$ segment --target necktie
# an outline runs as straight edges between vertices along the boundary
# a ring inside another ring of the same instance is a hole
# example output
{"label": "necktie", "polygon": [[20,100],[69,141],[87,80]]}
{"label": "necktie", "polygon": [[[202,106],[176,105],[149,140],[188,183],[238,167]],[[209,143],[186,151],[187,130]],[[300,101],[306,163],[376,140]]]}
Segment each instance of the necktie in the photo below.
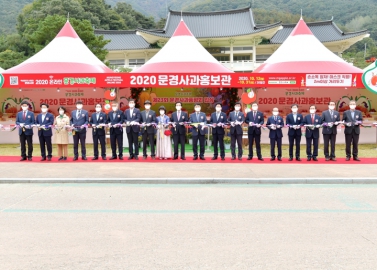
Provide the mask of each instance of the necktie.
{"label": "necktie", "polygon": [[46,115],[44,114],[42,114],[42,122],[44,122],[45,118]]}
{"label": "necktie", "polygon": [[312,124],[314,124],[314,114],[312,114]]}
{"label": "necktie", "polygon": [[99,113],[97,113],[97,123],[99,119]]}
{"label": "necktie", "polygon": [[23,114],[23,120],[27,119],[26,118],[26,111],[24,111]]}
{"label": "necktie", "polygon": [[116,116],[116,112],[114,112],[113,114],[113,118],[115,121]]}
{"label": "necktie", "polygon": [[238,116],[238,112],[236,112],[235,117],[236,115],[236,120]]}
{"label": "necktie", "polygon": [[331,117],[332,119],[333,117],[333,111],[332,110],[330,111]]}
{"label": "necktie", "polygon": [[274,117],[275,123],[277,119],[275,115]]}
{"label": "necktie", "polygon": [[179,112],[178,110],[177,115],[178,121],[180,118],[180,110]]}
{"label": "necktie", "polygon": [[354,120],[354,116],[355,112],[353,111],[351,111],[352,119],[353,120]]}
{"label": "necktie", "polygon": [[132,119],[133,111],[133,110],[130,110],[130,116]]}
{"label": "necktie", "polygon": [[256,116],[256,112],[253,113],[254,120],[255,122]]}
{"label": "necktie", "polygon": [[147,123],[149,112],[149,111],[146,111],[146,121]]}
{"label": "necktie", "polygon": [[79,109],[77,112],[77,118],[79,118],[81,113],[81,111]]}
{"label": "necktie", "polygon": [[217,113],[217,121],[219,118],[219,113]]}
{"label": "necktie", "polygon": [[197,120],[199,123],[199,113],[196,114]]}

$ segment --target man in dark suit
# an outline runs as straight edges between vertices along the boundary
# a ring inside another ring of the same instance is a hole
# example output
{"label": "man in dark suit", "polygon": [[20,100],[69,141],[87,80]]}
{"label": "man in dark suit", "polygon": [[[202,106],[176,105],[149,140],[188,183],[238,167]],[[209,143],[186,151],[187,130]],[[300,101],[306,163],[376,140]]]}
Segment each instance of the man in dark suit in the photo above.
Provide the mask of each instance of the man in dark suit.
{"label": "man in dark suit", "polygon": [[261,137],[261,127],[264,123],[264,116],[262,112],[258,111],[258,105],[255,101],[253,104],[252,102],[252,111],[248,112],[245,119],[245,122],[249,125],[248,130],[249,152],[247,160],[252,160],[253,158],[253,147],[254,141],[255,141],[258,160],[263,160],[261,152],[261,147],[260,143]]}
{"label": "man in dark suit", "polygon": [[346,161],[349,161],[351,157],[351,143],[353,147],[352,152],[353,160],[360,161],[358,157],[358,145],[360,130],[360,126],[363,120],[362,112],[356,109],[356,101],[352,100],[349,103],[350,110],[345,111],[343,115],[343,119],[345,126],[345,132],[344,130],[346,145]]}
{"label": "man in dark suit", "polygon": [[78,159],[79,154],[78,151],[78,147],[80,141],[81,147],[82,160],[87,160],[86,155],[86,147],[85,143],[86,139],[86,133],[87,131],[86,126],[88,125],[89,121],[89,116],[87,111],[83,109],[83,104],[80,100],[76,102],[76,110],[72,111],[71,114],[71,120],[70,118],[71,125],[74,129],[73,133],[74,151],[74,156],[73,161],[79,160]]}
{"label": "man in dark suit", "polygon": [[101,148],[101,156],[103,160],[106,160],[106,130],[107,118],[106,113],[102,112],[102,105],[100,104],[96,104],[95,107],[96,112],[91,115],[90,122],[92,129],[93,142],[94,156],[91,160],[98,160],[99,155],[98,146],[98,141],[100,142]]}
{"label": "man in dark suit", "polygon": [[151,159],[154,160],[155,158],[155,144],[154,140],[155,128],[152,124],[156,124],[156,115],[154,111],[150,110],[151,106],[151,102],[147,99],[144,103],[145,110],[141,112],[141,121],[142,125],[141,130],[143,142],[143,159],[147,159],[147,145],[148,141],[151,148]]}
{"label": "man in dark suit", "polygon": [[175,126],[171,128],[171,132],[173,133],[174,151],[174,155],[173,159],[178,159],[178,144],[182,145],[181,146],[181,159],[185,161],[185,149],[186,129],[184,123],[189,121],[188,115],[187,113],[182,111],[182,103],[180,102],[176,102],[176,112],[173,112],[170,119],[171,122],[175,123]]}
{"label": "man in dark suit", "polygon": [[112,152],[112,155],[110,159],[111,160],[117,159],[117,146],[118,148],[118,156],[120,160],[123,160],[123,131],[124,115],[123,113],[120,109],[119,111],[119,107],[118,103],[114,102],[112,104],[112,111],[108,113],[107,120],[108,125],[109,123],[110,131],[110,140]]}
{"label": "man in dark suit", "polygon": [[[21,160],[19,161],[23,161],[27,159],[30,161],[32,160],[33,146],[33,130],[31,126],[35,124],[35,120],[34,113],[30,111],[29,110],[29,104],[27,101],[23,101],[21,104],[22,111],[17,113],[16,120],[16,125],[20,126],[19,131],[19,135],[21,147]],[[26,157],[26,142],[28,146],[28,154]]]}
{"label": "man in dark suit", "polygon": [[282,117],[280,115],[279,117],[279,112],[278,108],[274,107],[272,112],[273,116],[269,117],[266,124],[268,129],[270,130],[269,136],[270,140],[270,145],[271,161],[275,160],[276,157],[275,152],[275,144],[277,144],[278,151],[278,155],[277,157],[279,161],[282,161],[282,138],[283,136],[282,129],[284,125],[284,121]]}
{"label": "man in dark suit", "polygon": [[218,157],[218,143],[220,147],[220,154],[221,160],[225,160],[225,154],[224,137],[225,133],[224,126],[227,122],[227,118],[226,114],[222,111],[222,104],[223,103],[219,102],[215,104],[215,110],[217,111],[211,114],[210,123],[214,125],[212,129],[213,140],[214,148],[214,155],[212,159],[212,160],[216,160]]}
{"label": "man in dark suit", "polygon": [[296,148],[295,155],[297,161],[301,161],[300,156],[300,146],[302,131],[301,133],[301,128],[303,124],[303,117],[302,115],[298,113],[298,106],[297,104],[293,104],[292,106],[291,104],[291,109],[292,113],[287,115],[286,120],[286,124],[288,127],[289,149],[289,161],[293,161],[293,147],[295,143]]}
{"label": "man in dark suit", "polygon": [[[321,117],[322,123],[327,126],[323,126],[322,132],[324,141],[324,150],[325,160],[327,161],[331,160],[336,161],[335,152],[335,147],[337,132],[337,127],[340,121],[340,116],[338,111],[335,111],[335,102],[331,101],[328,104],[328,106],[329,110],[325,111],[324,110]],[[331,152],[329,155],[329,143],[331,143]]]}
{"label": "man in dark suit", "polygon": [[204,156],[205,148],[205,135],[207,134],[207,130],[208,129],[204,128],[207,123],[207,121],[205,113],[200,112],[201,108],[201,105],[197,102],[194,106],[195,111],[194,113],[190,115],[190,120],[192,127],[193,152],[193,160],[197,160],[198,158],[197,143],[199,139],[200,148],[200,152],[199,157],[201,160],[205,160]]}
{"label": "man in dark suit", "polygon": [[41,111],[42,113],[38,115],[36,119],[36,123],[38,127],[38,134],[40,145],[42,161],[46,161],[46,146],[47,148],[47,157],[48,161],[51,161],[52,155],[52,144],[51,139],[53,134],[52,131],[52,126],[54,123],[54,116],[50,113],[48,111],[49,105],[45,103],[41,103],[40,105]]}
{"label": "man in dark suit", "polygon": [[139,109],[135,108],[135,100],[131,99],[129,101],[129,106],[130,108],[125,111],[124,114],[124,120],[127,124],[126,129],[127,136],[129,144],[129,160],[133,159],[138,160],[139,150],[138,141],[138,137],[140,130],[140,122],[141,118],[140,111]]}
{"label": "man in dark suit", "polygon": [[[309,114],[304,117],[304,121],[303,123],[306,127],[305,135],[306,139],[306,145],[307,161],[310,161],[312,158],[314,162],[319,160],[317,158],[318,154],[318,149],[319,133],[319,129],[322,123],[322,120],[320,116],[316,114],[316,107],[315,105],[311,105],[309,109],[310,114]],[[313,152],[312,149],[312,144],[313,146]]]}
{"label": "man in dark suit", "polygon": [[235,110],[229,114],[228,120],[231,124],[230,132],[231,138],[231,152],[232,156],[231,160],[235,160],[236,158],[235,146],[237,141],[238,151],[238,160],[242,160],[243,149],[242,148],[242,140],[243,132],[242,125],[245,121],[245,117],[242,111],[241,110],[241,103],[236,101],[235,106],[234,105]]}

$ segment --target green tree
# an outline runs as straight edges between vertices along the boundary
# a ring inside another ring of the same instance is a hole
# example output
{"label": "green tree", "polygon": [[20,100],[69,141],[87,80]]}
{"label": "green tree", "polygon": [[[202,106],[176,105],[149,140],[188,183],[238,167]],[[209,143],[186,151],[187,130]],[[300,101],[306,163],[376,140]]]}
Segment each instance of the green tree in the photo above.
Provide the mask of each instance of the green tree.
{"label": "green tree", "polygon": [[11,50],[5,50],[0,53],[0,67],[2,67],[4,69],[8,69],[17,65],[26,60],[26,58],[23,53],[19,52],[15,52]]}

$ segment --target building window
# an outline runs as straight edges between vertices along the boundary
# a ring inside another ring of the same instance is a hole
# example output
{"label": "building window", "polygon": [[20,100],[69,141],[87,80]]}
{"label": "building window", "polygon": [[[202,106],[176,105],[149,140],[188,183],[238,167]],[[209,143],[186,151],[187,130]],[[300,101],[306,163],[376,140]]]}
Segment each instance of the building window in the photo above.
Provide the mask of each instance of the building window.
{"label": "building window", "polygon": [[109,60],[110,66],[124,66],[125,64],[125,60],[123,59],[119,59],[117,60]]}
{"label": "building window", "polygon": [[251,47],[233,47],[233,51],[241,51],[245,50],[250,51],[248,50],[253,50],[253,48]]}
{"label": "building window", "polygon": [[129,59],[129,65],[131,66],[144,65],[145,63],[145,59]]}
{"label": "building window", "polygon": [[249,61],[250,59],[250,55],[237,55],[233,57],[234,61]]}
{"label": "building window", "polygon": [[228,56],[213,56],[219,61],[229,61],[230,59],[230,57]]}
{"label": "building window", "polygon": [[259,62],[263,62],[267,60],[271,55],[256,55],[256,61]]}

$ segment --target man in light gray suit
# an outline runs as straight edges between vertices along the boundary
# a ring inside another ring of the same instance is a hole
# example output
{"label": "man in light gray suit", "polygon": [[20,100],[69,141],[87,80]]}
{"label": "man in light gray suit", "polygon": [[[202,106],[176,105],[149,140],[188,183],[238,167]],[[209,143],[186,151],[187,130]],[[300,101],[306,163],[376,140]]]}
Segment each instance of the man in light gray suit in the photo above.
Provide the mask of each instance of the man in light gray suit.
{"label": "man in light gray suit", "polygon": [[[331,101],[328,104],[328,106],[329,110],[325,111],[324,110],[321,117],[322,122],[324,126],[322,131],[324,142],[324,153],[326,161],[327,161],[331,160],[336,161],[335,152],[335,147],[337,132],[337,125],[339,124],[340,120],[340,116],[338,111],[335,111],[335,102]],[[329,155],[329,141],[331,144],[331,152]]]}
{"label": "man in light gray suit", "polygon": [[343,120],[345,125],[345,129],[344,134],[345,132],[346,150],[346,161],[349,161],[351,157],[351,143],[353,146],[352,152],[353,160],[360,161],[358,157],[358,145],[360,130],[360,126],[363,120],[361,111],[355,109],[356,107],[356,101],[352,100],[351,100],[349,104],[350,110],[345,111],[343,115]]}

